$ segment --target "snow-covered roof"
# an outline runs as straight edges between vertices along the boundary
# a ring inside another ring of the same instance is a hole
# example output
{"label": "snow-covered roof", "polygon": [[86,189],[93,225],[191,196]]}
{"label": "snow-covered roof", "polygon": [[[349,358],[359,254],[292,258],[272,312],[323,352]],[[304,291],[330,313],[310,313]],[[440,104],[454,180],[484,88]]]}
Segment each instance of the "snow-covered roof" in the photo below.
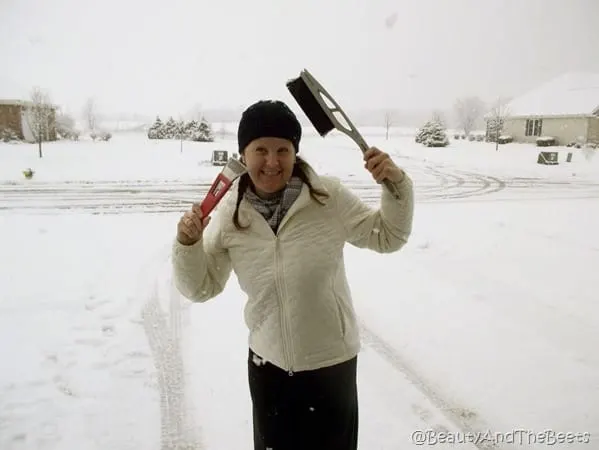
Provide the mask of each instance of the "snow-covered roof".
{"label": "snow-covered roof", "polygon": [[508,117],[520,117],[541,116],[545,117],[556,116],[587,116],[599,114],[599,73],[569,73],[549,81],[519,97],[512,100],[507,106]]}
{"label": "snow-covered roof", "polygon": [[31,102],[21,100],[13,99],[1,99],[0,97],[0,105],[22,105],[24,106]]}
{"label": "snow-covered roof", "polygon": [[[29,107],[33,106],[35,104],[30,100],[26,100],[4,99],[0,99],[0,105],[16,105],[20,106]],[[47,106],[50,106],[55,109],[58,109],[58,105],[52,103],[48,103]]]}

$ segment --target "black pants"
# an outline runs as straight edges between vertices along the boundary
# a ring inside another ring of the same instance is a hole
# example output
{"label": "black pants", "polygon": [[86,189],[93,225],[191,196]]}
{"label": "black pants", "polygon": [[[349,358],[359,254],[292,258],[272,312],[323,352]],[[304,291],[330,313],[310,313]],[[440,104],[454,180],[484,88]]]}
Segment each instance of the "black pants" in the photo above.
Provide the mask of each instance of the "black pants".
{"label": "black pants", "polygon": [[248,361],[249,386],[253,405],[254,450],[356,450],[358,438],[358,402],[356,380],[357,357],[340,364],[312,371],[295,372],[292,376],[287,372],[269,363],[264,362],[250,350]]}

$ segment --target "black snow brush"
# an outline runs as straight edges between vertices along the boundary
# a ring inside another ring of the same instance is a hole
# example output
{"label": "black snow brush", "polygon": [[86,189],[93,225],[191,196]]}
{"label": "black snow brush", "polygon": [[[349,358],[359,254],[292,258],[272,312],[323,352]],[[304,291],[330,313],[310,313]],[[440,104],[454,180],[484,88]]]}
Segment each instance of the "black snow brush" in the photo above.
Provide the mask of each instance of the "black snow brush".
{"label": "black snow brush", "polygon": [[[324,88],[308,71],[304,69],[298,78],[289,80],[286,84],[288,89],[319,134],[324,138],[331,130],[336,129],[342,132],[351,138],[365,154],[369,147],[365,140],[338,104],[333,98]],[[400,195],[398,189],[390,180],[386,179],[382,182],[394,197],[399,199]],[[345,123],[344,125],[335,114],[339,114]]]}

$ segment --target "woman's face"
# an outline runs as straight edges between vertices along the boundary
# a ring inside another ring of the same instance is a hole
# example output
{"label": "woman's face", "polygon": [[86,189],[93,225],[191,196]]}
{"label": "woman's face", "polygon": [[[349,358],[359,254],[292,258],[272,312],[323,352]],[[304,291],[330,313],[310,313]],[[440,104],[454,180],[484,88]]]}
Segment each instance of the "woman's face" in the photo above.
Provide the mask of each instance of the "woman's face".
{"label": "woman's face", "polygon": [[295,150],[292,142],[281,138],[267,137],[263,137],[254,140],[247,145],[243,153],[243,160],[248,170],[249,175],[259,196],[266,197],[283,189],[290,179],[296,159]]}

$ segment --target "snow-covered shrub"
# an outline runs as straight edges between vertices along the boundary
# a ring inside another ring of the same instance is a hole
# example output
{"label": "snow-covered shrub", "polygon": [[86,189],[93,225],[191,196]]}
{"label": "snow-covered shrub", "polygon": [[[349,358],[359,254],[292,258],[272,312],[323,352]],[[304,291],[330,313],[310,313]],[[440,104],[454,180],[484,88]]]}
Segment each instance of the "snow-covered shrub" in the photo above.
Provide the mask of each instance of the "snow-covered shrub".
{"label": "snow-covered shrub", "polygon": [[57,123],[56,126],[56,131],[58,139],[72,140],[76,141],[79,140],[80,133],[78,130],[64,126],[63,124]]}
{"label": "snow-covered shrub", "polygon": [[425,142],[426,147],[445,147],[449,145],[449,141],[443,129],[436,129],[434,133],[430,136],[429,136]]}
{"label": "snow-covered shrub", "polygon": [[428,147],[444,147],[448,145],[449,141],[447,136],[445,127],[439,122],[431,120],[425,123],[423,127],[418,132],[416,136],[416,142],[421,143]]}
{"label": "snow-covered shrub", "polygon": [[98,131],[96,132],[92,132],[90,135],[93,141],[99,140],[104,141],[108,141],[111,139],[112,135],[111,133],[104,131]]}
{"label": "snow-covered shrub", "polygon": [[0,130],[0,140],[1,140],[6,143],[20,140],[16,133],[11,129],[5,128],[7,129],[4,129]]}
{"label": "snow-covered shrub", "polygon": [[579,136],[574,140],[572,141],[567,144],[567,147],[573,147],[579,149],[583,148],[585,146],[585,142],[586,140],[584,136]]}
{"label": "snow-covered shrub", "polygon": [[543,137],[538,137],[536,140],[536,145],[539,147],[548,147],[557,145],[557,140],[555,137],[549,136],[541,136]]}
{"label": "snow-covered shrub", "polygon": [[72,140],[76,141],[79,140],[80,133],[76,130],[70,130],[62,128],[58,126],[57,125],[56,132],[59,139]]}
{"label": "snow-covered shrub", "polygon": [[56,115],[56,132],[59,139],[79,140],[80,132],[76,128],[76,124],[74,119],[69,115],[65,113],[60,113]]}

